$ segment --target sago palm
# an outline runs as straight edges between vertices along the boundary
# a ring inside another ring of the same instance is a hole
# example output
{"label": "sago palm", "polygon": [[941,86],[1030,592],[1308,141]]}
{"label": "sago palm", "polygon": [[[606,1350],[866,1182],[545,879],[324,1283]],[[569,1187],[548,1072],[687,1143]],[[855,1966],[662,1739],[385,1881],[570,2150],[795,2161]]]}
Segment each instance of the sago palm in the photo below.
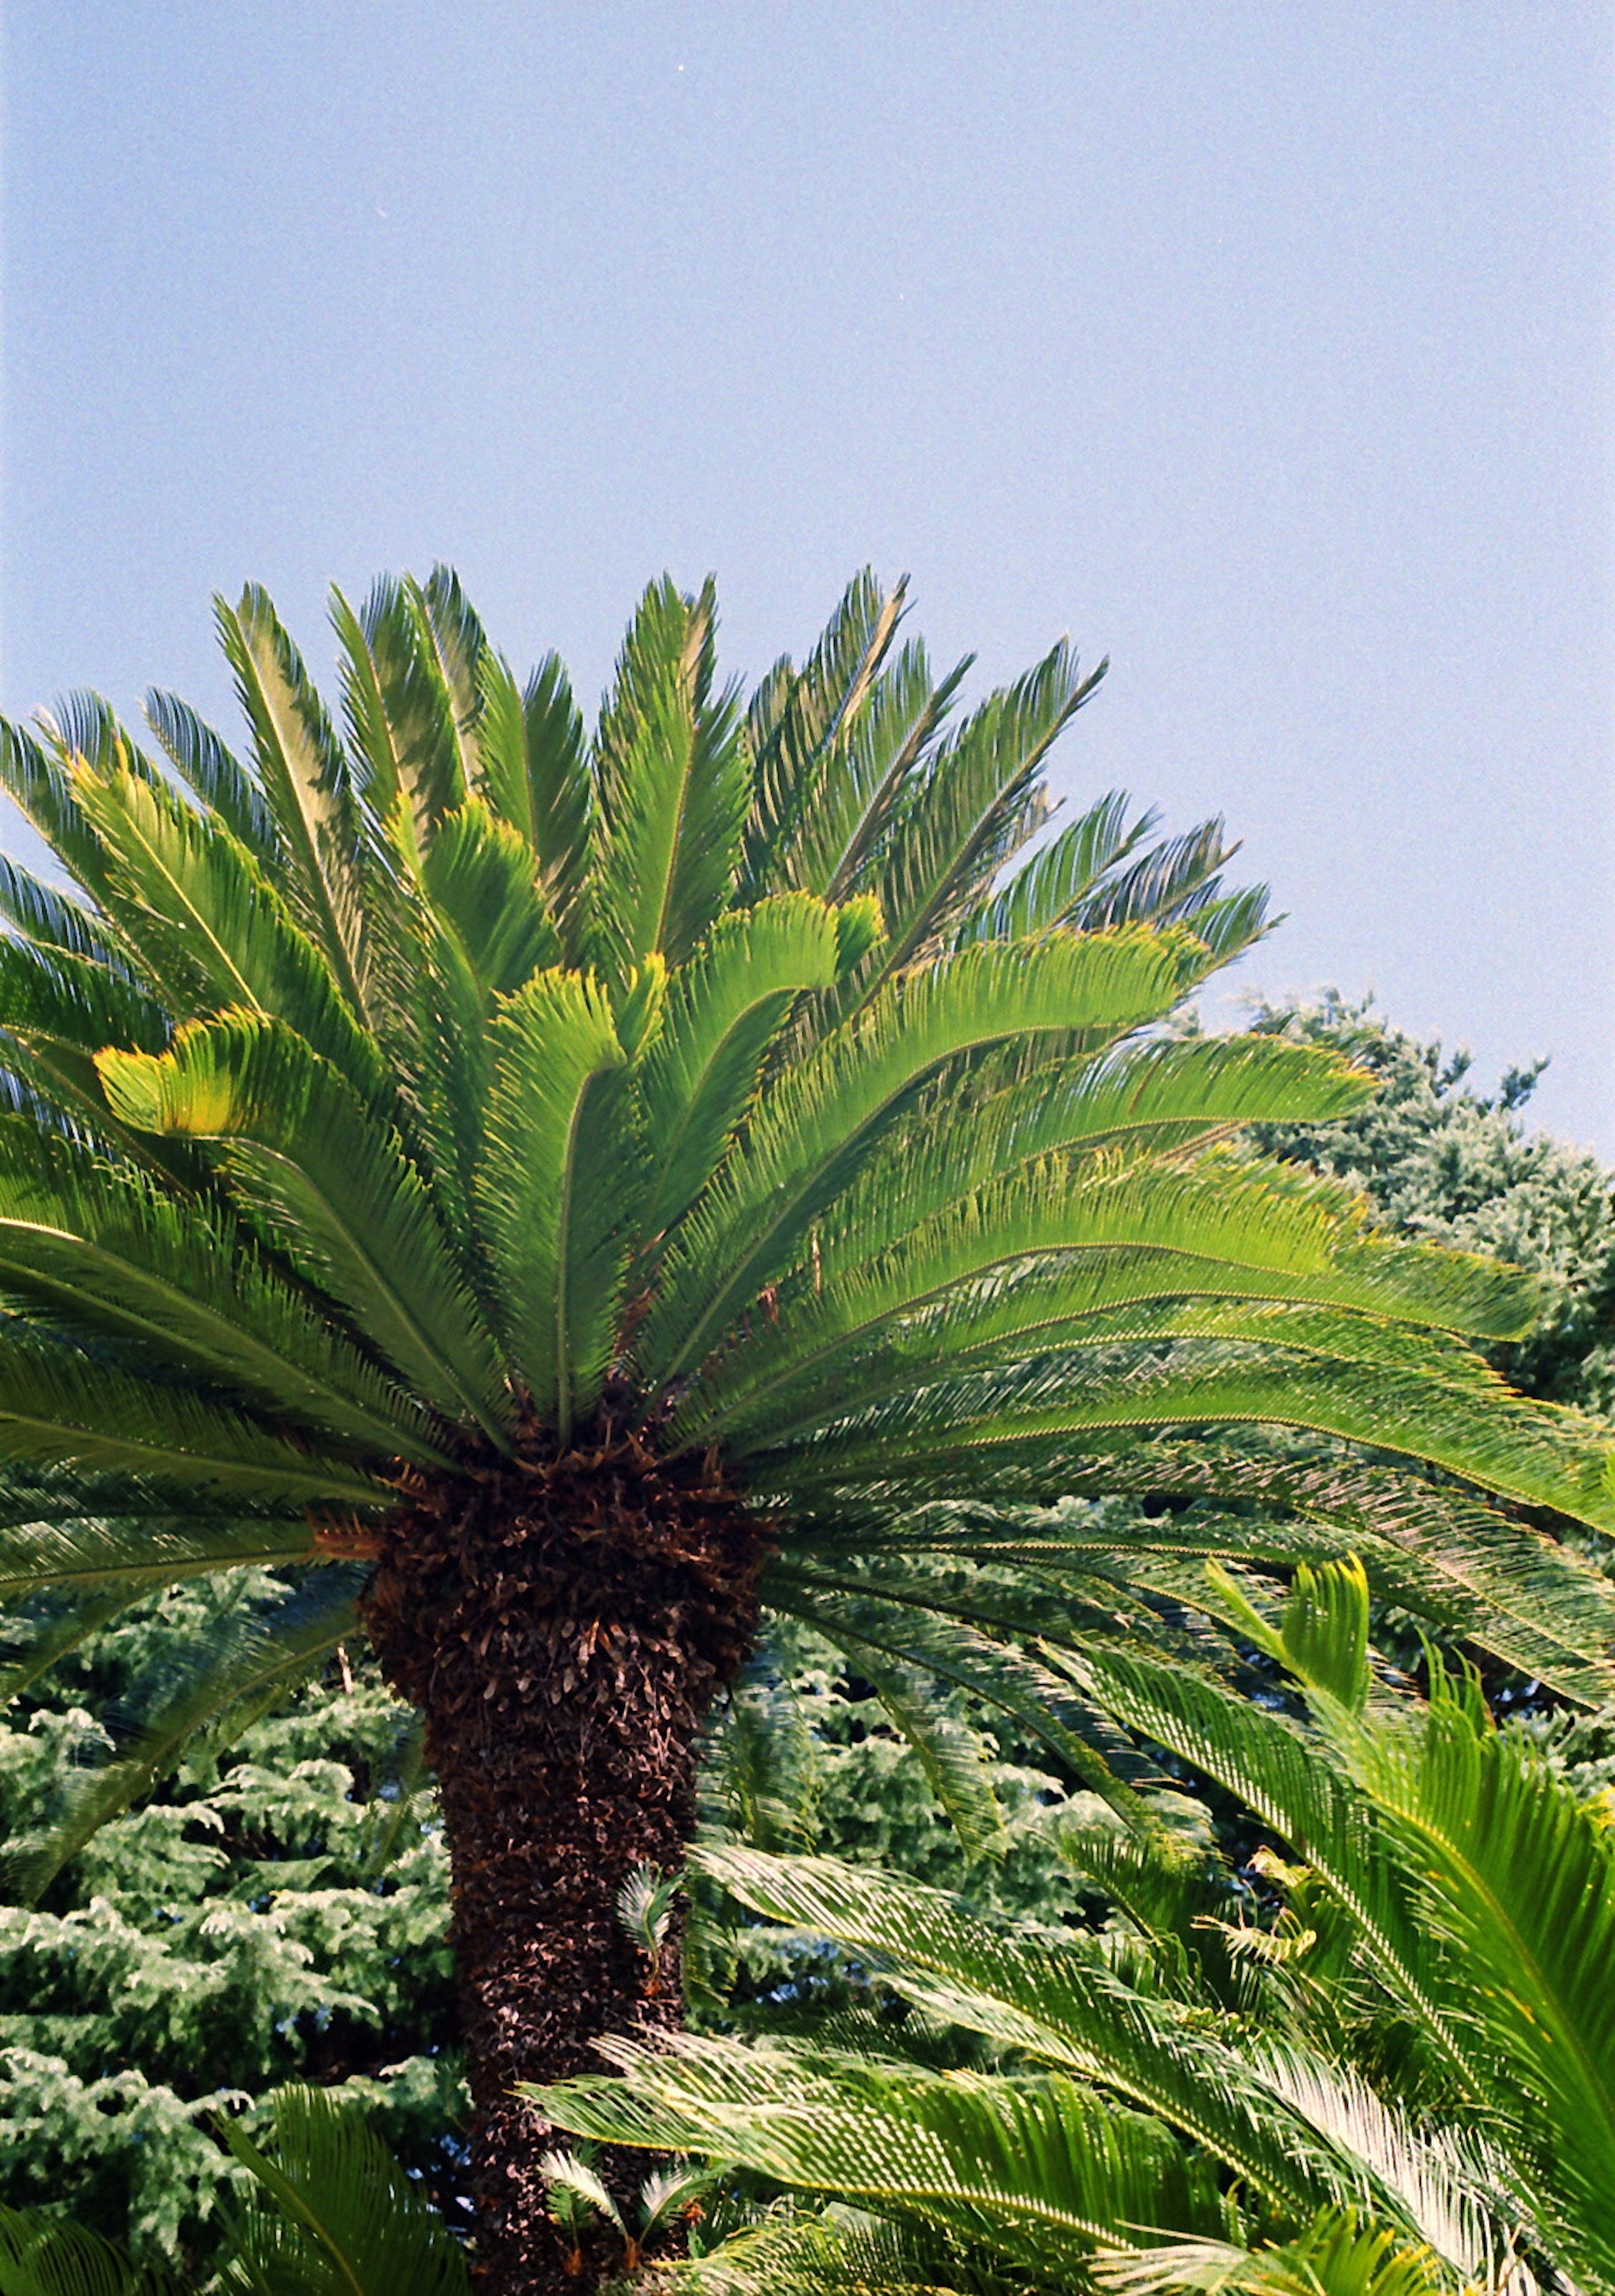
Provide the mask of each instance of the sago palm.
{"label": "sago palm", "polygon": [[803,668],[779,663],[744,707],[715,673],[713,601],[659,582],[644,597],[592,736],[553,657],[521,686],[446,574],[336,604],[346,732],[339,732],[261,592],[217,615],[250,736],[244,760],[171,695],[151,697],[155,764],[92,698],[3,739],[4,784],[57,854],[71,890],[4,870],[0,1017],[13,1112],[0,1125],[0,1453],[13,1463],[4,1586],[71,1590],[54,1644],[169,1578],[246,1564],[325,1562],[199,1666],[127,1765],[86,1787],[58,1855],[190,1725],[275,1690],[354,1629],[356,1598],[393,1684],[422,1710],[450,1842],[481,2266],[492,2287],[548,2286],[561,2271],[537,2165],[545,2134],[511,2087],[585,2070],[597,2034],[677,2020],[677,1923],[647,1956],[615,1917],[627,1875],[677,1865],[692,1824],[696,1732],[772,1610],[811,1617],[923,1742],[922,1671],[932,1663],[1025,1716],[1052,1679],[1021,1647],[1124,1599],[1128,1570],[1074,1527],[1012,1512],[1072,1489],[1244,1490],[1250,1470],[1196,1445],[1139,1455],[1151,1431],[1274,1421],[1327,1438],[1328,1456],[1267,1460],[1260,1523],[1161,1523],[1154,1580],[1169,1594],[1181,1552],[1361,1547],[1390,1590],[1584,1692],[1606,1680],[1611,1607],[1597,1579],[1482,1501],[1382,1465],[1346,1472],[1339,1447],[1360,1441],[1590,1523],[1615,1521],[1597,1450],[1570,1422],[1508,1397],[1466,1341],[1520,1331],[1531,1312],[1519,1280],[1483,1263],[1373,1238],[1354,1197],[1221,1145],[1240,1122],[1332,1116],[1366,1087],[1330,1057],[1274,1039],[1194,1040],[1157,1024],[1260,923],[1259,900],[1221,892],[1216,825],[1164,847],[1110,799],[1015,864],[1045,816],[1042,761],[1091,686],[1065,646],[966,714],[898,629],[904,601],[859,579]]}
{"label": "sago palm", "polygon": [[[1307,1700],[1311,1731],[1168,1661],[1095,1642],[1074,1662],[1113,1713],[1239,1795],[1297,1863],[1262,1850],[1241,1888],[1209,1846],[1168,1831],[1075,1830],[1063,1846],[1087,1888],[1111,1900],[1105,1930],[1016,1930],[900,1876],[731,1846],[701,1851],[697,1862],[754,1915],[849,1950],[914,2011],[918,2062],[904,2062],[905,2026],[851,2017],[823,2044],[682,2038],[662,2054],[619,2041],[619,2073],[550,2094],[545,2108],[589,2136],[702,2154],[841,2205],[743,2235],[701,2262],[694,2284],[717,2296],[831,2296],[831,2291],[1103,2289],[1145,2296],[1193,2288],[1356,2296],[1365,2283],[1413,2292],[1615,2290],[1615,1851],[1605,1808],[1579,1798],[1534,1745],[1493,1724],[1472,1674],[1434,1672],[1428,1701],[1393,1689],[1371,1672],[1367,1580],[1353,1562],[1302,1569],[1276,1616],[1246,1606],[1247,1627]],[[936,2070],[937,2026],[980,2037],[1005,2061],[997,2071]]]}

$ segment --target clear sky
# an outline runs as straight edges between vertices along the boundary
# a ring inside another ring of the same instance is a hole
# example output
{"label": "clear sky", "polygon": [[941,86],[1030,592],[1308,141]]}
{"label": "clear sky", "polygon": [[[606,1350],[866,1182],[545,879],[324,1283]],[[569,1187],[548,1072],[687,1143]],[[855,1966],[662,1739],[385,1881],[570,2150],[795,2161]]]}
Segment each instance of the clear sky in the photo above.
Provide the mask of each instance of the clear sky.
{"label": "clear sky", "polygon": [[1402,1024],[1473,1046],[1481,1081],[1546,1050],[1539,1120],[1615,1158],[1615,550],[1611,550],[1611,33],[1605,0],[10,0],[5,20],[4,600],[0,706],[15,714],[89,684],[131,713],[149,682],[229,711],[209,630],[209,594],[263,579],[318,666],[329,662],[324,588],[449,558],[518,663],[556,644],[594,692],[648,575],[718,573],[729,661],[750,674],[809,639],[857,564],[914,575],[916,622],[943,657],[974,648],[983,677],[1014,672],[1066,629],[1113,672],[1059,752],[1058,781],[1075,796],[1120,784],[1181,825],[1220,810],[1289,920],[1242,968],[1250,988],[1373,989]]}

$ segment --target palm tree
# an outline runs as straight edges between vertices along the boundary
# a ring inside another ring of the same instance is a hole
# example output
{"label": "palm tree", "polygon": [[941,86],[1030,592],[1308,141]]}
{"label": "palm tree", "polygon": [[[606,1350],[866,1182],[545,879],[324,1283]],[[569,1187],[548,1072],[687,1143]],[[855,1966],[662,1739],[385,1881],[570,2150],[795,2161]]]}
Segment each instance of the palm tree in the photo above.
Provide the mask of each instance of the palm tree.
{"label": "palm tree", "polygon": [[[1013,1929],[904,1877],[729,1845],[701,1850],[696,1862],[755,1916],[847,1948],[916,2012],[911,2026],[855,2017],[824,2045],[685,2037],[662,2055],[619,2041],[619,2073],[545,2095],[545,2108],[581,2134],[705,2156],[841,2204],[746,2233],[703,2259],[692,2284],[717,2296],[829,2296],[834,2292],[1107,2289],[1135,2296],[1197,2289],[1418,2296],[1549,2285],[1607,2296],[1615,2284],[1615,1856],[1605,1808],[1578,1796],[1531,1741],[1493,1724],[1472,1672],[1433,1672],[1428,1701],[1398,1690],[1370,1669],[1367,1578],[1353,1562],[1301,1569],[1280,1612],[1247,1607],[1248,1629],[1307,1699],[1310,1731],[1159,1656],[1091,1644],[1078,1663],[1111,1710],[1241,1796],[1297,1863],[1264,1849],[1254,1861],[1267,1911],[1206,1843],[1169,1832],[1074,1831],[1064,1849],[1119,1917],[1103,1931]],[[937,2025],[1001,2052],[1004,2070],[935,2069]]]}
{"label": "palm tree", "polygon": [[[1468,1344],[1525,1328],[1527,1288],[1489,1264],[1370,1236],[1356,1197],[1227,1147],[1238,1124],[1334,1116],[1366,1087],[1331,1055],[1271,1039],[1196,1040],[1158,1025],[1262,923],[1260,898],[1223,891],[1218,824],[1164,845],[1112,798],[1018,860],[1046,815],[1043,760],[1094,685],[1064,646],[967,714],[898,629],[905,600],[857,579],[805,665],[777,664],[745,706],[715,677],[713,594],[651,586],[591,738],[553,656],[520,685],[448,575],[379,586],[361,612],[337,595],[344,737],[261,591],[217,614],[251,741],[246,761],[172,695],[149,698],[155,764],[94,697],[3,736],[0,780],[55,852],[72,890],[1,871],[0,1019],[12,1112],[0,1122],[0,1455],[11,1463],[0,1584],[69,1591],[55,1647],[166,1579],[252,1564],[299,1566],[278,1612],[241,1619],[108,1775],[86,1780],[47,1855],[60,1859],[198,1723],[266,1702],[365,1622],[393,1684],[422,1710],[450,1844],[481,2269],[490,2287],[550,2287],[564,2276],[537,2167],[545,2133],[512,2087],[585,2070],[598,2035],[677,2022],[677,1921],[644,1953],[615,1916],[628,1875],[677,1867],[692,1826],[697,1729],[773,1612],[811,1618],[946,1771],[918,1687],[930,1667],[1018,1714],[1103,1780],[1025,1636],[1075,1637],[1141,1582],[1170,1601],[1184,1553],[1364,1551],[1380,1586],[1573,1690],[1605,1683],[1611,1607],[1601,1580],[1482,1499],[1382,1464],[1349,1472],[1339,1447],[1365,1441],[1496,1494],[1601,1524],[1615,1520],[1598,1449],[1571,1420],[1509,1397]],[[1144,1444],[1159,1430],[1269,1421],[1318,1433],[1328,1456],[1276,1452],[1262,1469],[1264,1514],[1201,1521],[1193,1503],[1253,1473],[1216,1447]],[[1021,1503],[1128,1480],[1179,1501],[1123,1568],[1088,1529],[1017,1514]]]}

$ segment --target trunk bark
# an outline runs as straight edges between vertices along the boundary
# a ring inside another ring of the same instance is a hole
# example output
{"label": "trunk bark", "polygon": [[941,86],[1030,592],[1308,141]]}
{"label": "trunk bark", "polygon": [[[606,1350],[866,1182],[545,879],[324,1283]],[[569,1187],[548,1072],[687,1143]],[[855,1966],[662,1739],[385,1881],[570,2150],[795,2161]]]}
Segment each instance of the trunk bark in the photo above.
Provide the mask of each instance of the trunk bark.
{"label": "trunk bark", "polygon": [[[578,2256],[549,2220],[537,2159],[560,2136],[511,2091],[518,2080],[550,2081],[598,2070],[597,2037],[677,2027],[682,2016],[676,1924],[654,1963],[624,1931],[616,1899],[635,1868],[676,1869],[694,1826],[695,1739],[715,1693],[734,1677],[755,1636],[763,1533],[703,1462],[663,1464],[629,1439],[598,1449],[422,1482],[386,1526],[365,1611],[380,1657],[392,1685],[425,1711],[427,1753],[438,1777],[453,1870],[452,1932],[471,2101],[471,2180],[476,2208],[475,2280],[488,2296],[576,2295],[621,2266],[621,2242],[605,2231]],[[628,2154],[596,2165],[627,2199],[647,2163]]]}

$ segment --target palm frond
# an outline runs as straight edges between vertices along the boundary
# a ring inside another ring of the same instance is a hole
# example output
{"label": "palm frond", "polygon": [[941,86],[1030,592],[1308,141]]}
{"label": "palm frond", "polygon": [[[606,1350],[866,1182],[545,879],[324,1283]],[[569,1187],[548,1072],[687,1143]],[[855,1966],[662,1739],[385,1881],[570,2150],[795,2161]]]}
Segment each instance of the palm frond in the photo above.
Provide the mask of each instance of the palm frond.
{"label": "palm frond", "polygon": [[523,2091],[558,2125],[600,2141],[719,2156],[800,2190],[835,2193],[894,2215],[988,2242],[1003,2262],[1044,2271],[1068,2267],[1072,2251],[1103,2240],[1152,2246],[1160,2236],[1137,2227],[1222,2234],[1232,2224],[1206,2164],[1194,2162],[1158,2121],[1104,2104],[1095,2095],[1057,2075],[1012,2080],[889,2070],[865,2059],[683,2038],[656,2059],[629,2043],[611,2043],[607,2054],[632,2074],[631,2081],[591,2080]]}
{"label": "palm frond", "polygon": [[648,1130],[656,1144],[658,1165],[654,1191],[644,1219],[646,1232],[657,1236],[680,1217],[710,1177],[756,1090],[766,1055],[793,999],[803,991],[828,986],[840,968],[836,912],[808,895],[783,895],[722,918],[673,980],[665,1020],[644,1058],[640,1079]]}
{"label": "palm frond", "polygon": [[0,1284],[52,1311],[60,1327],[119,1335],[157,1359],[183,1365],[224,1389],[235,1385],[254,1402],[381,1452],[441,1461],[422,1414],[307,1297],[275,1271],[223,1207],[160,1189],[135,1171],[111,1167],[68,1137],[45,1138],[21,1119],[0,1119]]}
{"label": "palm frond", "polygon": [[217,598],[216,615],[220,641],[235,676],[238,697],[251,730],[260,789],[286,849],[286,898],[330,965],[355,1017],[365,1016],[364,926],[357,870],[360,829],[348,763],[294,645],[263,590],[250,584],[236,608]]}
{"label": "palm frond", "polygon": [[1046,753],[1071,718],[1096,689],[1107,665],[1084,675],[1064,640],[1015,685],[993,695],[941,746],[929,765],[922,800],[903,807],[875,865],[853,885],[876,892],[890,936],[863,992],[866,997],[906,965],[955,920],[1040,820],[1043,804],[1037,778]]}
{"label": "palm frond", "polygon": [[570,959],[580,953],[570,926],[589,857],[595,801],[585,730],[564,668],[553,652],[545,656],[521,689],[504,661],[488,648],[480,660],[481,711],[478,722],[478,786],[496,816],[521,836],[534,854],[551,912],[564,933]]}
{"label": "palm frond", "polygon": [[732,900],[750,789],[740,742],[738,709],[731,694],[711,697],[715,602],[710,582],[698,597],[685,598],[666,579],[648,588],[625,642],[614,685],[596,735],[601,808],[594,918],[602,964],[614,974],[658,953],[670,964],[682,963]]}
{"label": "palm frond", "polygon": [[496,1029],[497,1079],[488,1114],[487,1150],[478,1194],[499,1283],[505,1348],[545,1416],[565,1437],[576,1413],[594,1406],[611,1357],[640,1177],[623,1156],[627,1080],[625,1054],[604,994],[579,975],[553,972],[537,974],[502,1009]]}
{"label": "palm frond", "polygon": [[464,2251],[413,2182],[352,2112],[318,2089],[293,2086],[275,2093],[272,2144],[260,2150],[234,2121],[223,2124],[224,2141],[257,2182],[256,2203],[242,2213],[234,2230],[238,2254],[227,2262],[219,2284],[224,2296],[260,2296],[266,2287],[286,2296],[465,2296],[470,2282]]}
{"label": "palm frond", "polygon": [[0,1322],[0,1461],[56,1460],[102,1472],[122,1473],[220,1496],[369,1508],[387,1501],[389,1487],[338,1453],[299,1445],[235,1407],[214,1402],[199,1391],[140,1376],[46,1337],[13,1316]]}
{"label": "palm frond", "polygon": [[100,1768],[78,1774],[66,1784],[59,1807],[39,1835],[12,1844],[7,1857],[7,1882],[22,1901],[30,1903],[103,1824],[144,1798],[185,1744],[227,1717],[238,1724],[284,1698],[287,1690],[323,1663],[332,1648],[357,1633],[357,1598],[363,1573],[353,1566],[333,1566],[321,1570],[266,1608],[240,1608],[226,1613],[220,1628],[187,1657],[160,1699],[141,1717],[137,1731],[119,1756]]}
{"label": "palm frond", "polygon": [[652,1383],[700,1361],[744,1306],[784,1264],[787,1254],[930,1074],[962,1053],[1051,1029],[1085,1027],[1119,1034],[1168,1004],[1195,961],[1198,944],[1173,934],[1127,933],[1022,947],[989,945],[963,952],[886,989],[858,1021],[843,1025],[762,1095],[742,1142],[682,1226],[657,1305],[647,1323],[641,1360]]}
{"label": "palm frond", "polygon": [[284,863],[285,848],[274,818],[254,779],[229,750],[219,735],[187,703],[170,693],[152,688],[145,697],[145,718],[170,760],[203,807],[218,816],[226,829],[264,866],[273,872]]}
{"label": "palm frond", "polygon": [[142,1507],[140,1489],[121,1478],[101,1486],[78,1487],[53,1476],[49,1491],[11,1494],[0,1535],[0,1597],[11,1604],[44,1589],[148,1591],[160,1585],[225,1570],[301,1563],[313,1560],[314,1535],[301,1514],[228,1515],[213,1521],[176,1513],[173,1494],[151,1493]]}
{"label": "palm frond", "polygon": [[1086,895],[1155,828],[1157,815],[1149,811],[1129,821],[1131,801],[1123,792],[1111,791],[1034,853],[1003,887],[966,912],[955,930],[955,945],[963,947],[981,939],[1021,939],[1069,923]]}
{"label": "palm frond", "polygon": [[88,2230],[45,2215],[0,2207],[0,2296],[185,2296],[181,2281],[163,2267],[155,2263],[135,2264],[120,2251]]}
{"label": "palm frond", "polygon": [[284,1026],[244,1013],[185,1028],[162,1057],[108,1052],[97,1064],[113,1112],[137,1130],[227,1144],[227,1161],[241,1193],[299,1271],[335,1295],[372,1344],[449,1419],[468,1415],[500,1445],[509,1408],[489,1334],[434,1213],[425,1185],[395,1136],[371,1116],[339,1074]]}
{"label": "palm frond", "polygon": [[866,568],[848,586],[815,649],[799,672],[783,659],[758,687],[747,711],[747,733],[755,791],[745,838],[745,865],[738,898],[747,906],[769,891],[790,885],[824,894],[858,823],[867,816],[873,794],[885,780],[890,758],[870,777],[861,760],[854,769],[861,791],[849,808],[837,786],[828,809],[845,819],[840,841],[815,865],[789,858],[798,840],[816,838],[814,824],[832,777],[838,785],[848,769],[842,764],[905,611],[906,579],[886,595]]}
{"label": "palm frond", "polygon": [[126,931],[143,951],[155,949],[154,971],[169,980],[192,979],[196,984],[190,1009],[198,1013],[240,1006],[283,1020],[336,1065],[362,1095],[372,1095],[381,1084],[381,1063],[374,1044],[346,1005],[334,974],[246,851],[223,826],[179,802],[172,793],[127,772],[76,775],[75,789],[110,857]]}

